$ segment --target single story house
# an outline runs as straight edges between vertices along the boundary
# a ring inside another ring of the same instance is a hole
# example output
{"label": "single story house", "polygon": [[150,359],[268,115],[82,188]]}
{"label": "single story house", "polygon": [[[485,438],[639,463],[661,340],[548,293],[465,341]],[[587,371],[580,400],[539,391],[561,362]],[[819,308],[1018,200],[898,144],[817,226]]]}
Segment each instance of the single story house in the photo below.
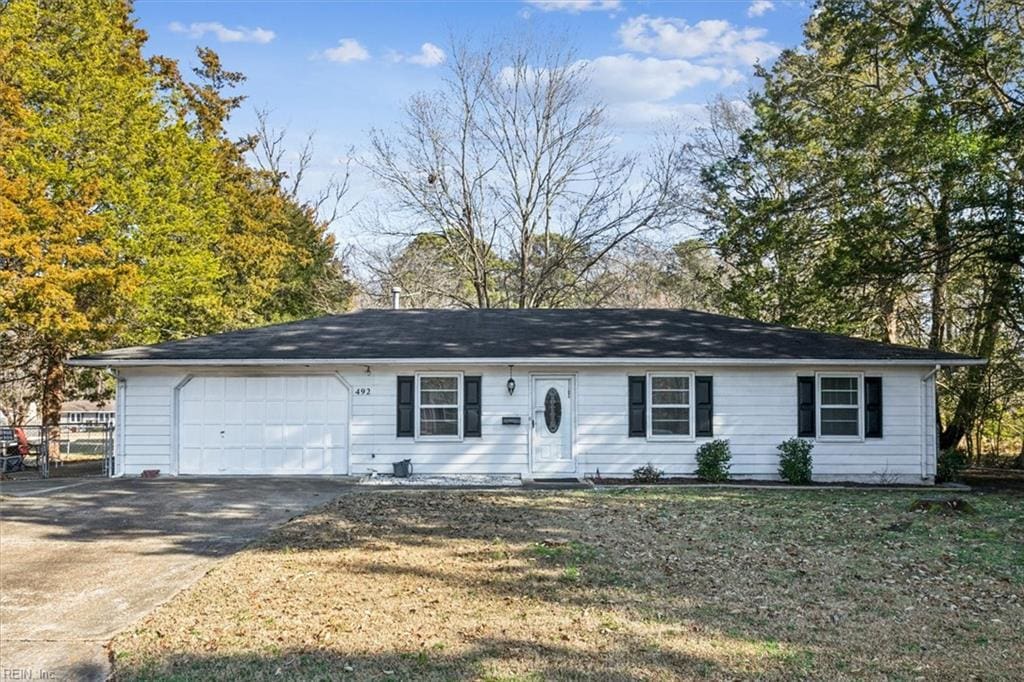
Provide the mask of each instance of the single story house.
{"label": "single story house", "polygon": [[823,481],[931,483],[936,471],[936,372],[939,367],[982,363],[980,359],[686,310],[645,309],[393,310],[362,311],[146,346],[118,349],[77,358],[75,364],[117,371],[116,473],[133,476],[151,468],[170,475],[335,475],[391,472],[393,462],[409,457],[417,474],[516,474],[525,478],[628,477],[634,468],[650,462],[670,475],[693,475],[697,447],[714,438],[728,439],[733,453],[732,474],[737,478],[777,479],[778,443],[795,436],[814,440],[814,478]]}
{"label": "single story house", "polygon": [[[60,413],[60,425],[65,426],[96,426],[112,424],[116,413],[114,401],[95,402],[84,400],[71,400],[62,403]],[[33,401],[28,403],[24,418],[18,419],[18,423],[13,424],[6,414],[0,409],[0,425],[41,427],[41,417],[37,403]]]}
{"label": "single story house", "polygon": [[61,407],[61,424],[74,427],[81,426],[105,426],[114,422],[117,407],[113,401],[97,402],[83,400],[65,401]]}

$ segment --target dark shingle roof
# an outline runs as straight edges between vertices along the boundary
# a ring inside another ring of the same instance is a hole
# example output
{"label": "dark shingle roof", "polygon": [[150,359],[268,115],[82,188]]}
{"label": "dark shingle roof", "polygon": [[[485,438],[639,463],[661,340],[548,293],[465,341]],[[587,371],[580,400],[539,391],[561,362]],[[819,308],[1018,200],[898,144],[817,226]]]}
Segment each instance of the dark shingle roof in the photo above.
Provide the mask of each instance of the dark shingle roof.
{"label": "dark shingle roof", "polygon": [[84,364],[120,364],[198,361],[258,361],[431,359],[534,358],[579,360],[599,358],[643,359],[822,360],[889,360],[927,363],[973,361],[965,356],[881,343],[688,310],[662,309],[484,309],[470,310],[409,309],[403,310],[366,310],[147,346],[117,349],[76,359]]}

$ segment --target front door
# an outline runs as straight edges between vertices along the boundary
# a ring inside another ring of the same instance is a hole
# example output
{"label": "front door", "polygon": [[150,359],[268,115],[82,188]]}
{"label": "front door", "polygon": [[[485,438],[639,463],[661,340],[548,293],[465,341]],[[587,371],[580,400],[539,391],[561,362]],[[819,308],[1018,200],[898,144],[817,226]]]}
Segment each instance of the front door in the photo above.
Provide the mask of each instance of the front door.
{"label": "front door", "polygon": [[573,378],[564,376],[534,376],[532,382],[532,401],[533,407],[531,440],[532,454],[532,472],[536,475],[557,475],[574,474],[576,470],[573,449],[574,406],[572,392]]}

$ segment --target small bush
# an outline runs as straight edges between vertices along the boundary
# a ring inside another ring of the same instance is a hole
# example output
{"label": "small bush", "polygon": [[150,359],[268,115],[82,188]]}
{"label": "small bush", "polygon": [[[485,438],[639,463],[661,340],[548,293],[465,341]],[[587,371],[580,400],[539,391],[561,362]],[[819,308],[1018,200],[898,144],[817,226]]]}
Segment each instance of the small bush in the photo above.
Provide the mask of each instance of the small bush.
{"label": "small bush", "polygon": [[799,438],[791,438],[780,444],[777,448],[780,452],[779,468],[778,473],[783,480],[795,485],[802,485],[811,483],[812,477],[812,459],[811,452],[813,448],[813,442]]}
{"label": "small bush", "polygon": [[663,470],[659,469],[649,463],[633,470],[633,481],[640,483],[654,483],[661,479],[664,473]]}
{"label": "small bush", "polygon": [[731,454],[728,440],[717,439],[700,445],[696,453],[697,468],[696,474],[700,479],[710,482],[721,482],[728,479],[730,466]]}
{"label": "small bush", "polygon": [[959,480],[962,470],[967,466],[967,455],[962,451],[952,448],[940,452],[937,462],[936,482],[953,482]]}

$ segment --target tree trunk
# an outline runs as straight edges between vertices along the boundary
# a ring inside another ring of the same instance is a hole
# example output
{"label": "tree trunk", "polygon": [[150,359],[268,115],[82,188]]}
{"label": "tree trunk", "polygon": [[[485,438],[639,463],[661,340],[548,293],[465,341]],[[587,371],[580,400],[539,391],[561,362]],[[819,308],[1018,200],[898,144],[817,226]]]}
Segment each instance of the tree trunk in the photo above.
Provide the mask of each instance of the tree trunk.
{"label": "tree trunk", "polygon": [[529,267],[529,251],[532,247],[532,245],[529,233],[524,230],[521,234],[520,245],[520,261],[518,265],[518,275],[516,307],[520,309],[526,308],[527,302],[527,283]]}
{"label": "tree trunk", "polygon": [[[981,319],[977,327],[978,346],[974,350],[975,355],[991,360],[997,342],[1004,313],[1013,295],[1015,270],[1020,264],[1020,255],[1017,250],[1015,230],[1016,225],[1015,184],[1008,183],[1006,189],[1005,215],[1006,223],[1005,241],[999,241],[993,246],[989,256],[989,267],[993,272],[989,294],[984,301],[979,314]],[[988,372],[988,365],[974,365],[967,368],[965,387],[959,398],[953,417],[940,436],[940,447],[944,449],[954,447],[969,433],[977,420],[982,384]]]}
{"label": "tree trunk", "polygon": [[46,438],[49,459],[52,461],[60,459],[59,428],[64,392],[67,354],[60,347],[50,347],[45,352],[45,365],[43,375],[41,409],[41,422]]}
{"label": "tree trunk", "polygon": [[898,318],[896,313],[895,294],[891,291],[887,290],[883,292],[880,303],[880,309],[882,329],[882,341],[886,343],[898,343]]}
{"label": "tree trunk", "polygon": [[931,323],[929,335],[929,349],[936,351],[942,350],[946,334],[947,314],[947,287],[950,274],[950,263],[952,252],[950,240],[949,209],[944,179],[938,208],[933,218],[933,229],[934,247],[936,256],[933,271],[931,291]]}
{"label": "tree trunk", "polygon": [[[1012,265],[1004,262],[992,264],[997,270],[994,276],[991,291],[980,312],[978,347],[974,351],[975,355],[985,358],[991,358],[995,349],[1001,325],[1002,316],[1012,291]],[[940,448],[945,449],[956,447],[966,435],[970,434],[976,421],[982,390],[982,386],[988,371],[988,365],[972,365],[967,368],[963,383],[963,388],[952,417],[940,436]]]}

